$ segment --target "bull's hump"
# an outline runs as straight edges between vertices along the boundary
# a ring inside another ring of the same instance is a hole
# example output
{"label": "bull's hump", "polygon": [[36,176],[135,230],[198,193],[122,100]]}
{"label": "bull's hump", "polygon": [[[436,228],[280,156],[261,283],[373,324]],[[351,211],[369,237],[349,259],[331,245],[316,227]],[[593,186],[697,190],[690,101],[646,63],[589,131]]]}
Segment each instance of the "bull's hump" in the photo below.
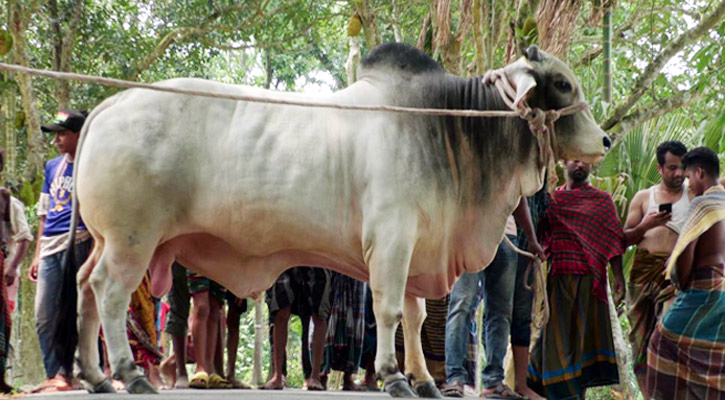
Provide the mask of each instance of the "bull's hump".
{"label": "bull's hump", "polygon": [[418,49],[409,45],[400,43],[389,43],[378,46],[365,57],[361,62],[361,66],[360,77],[376,71],[383,70],[388,73],[395,72],[402,74],[415,75],[429,73],[445,73],[444,69],[430,57]]}

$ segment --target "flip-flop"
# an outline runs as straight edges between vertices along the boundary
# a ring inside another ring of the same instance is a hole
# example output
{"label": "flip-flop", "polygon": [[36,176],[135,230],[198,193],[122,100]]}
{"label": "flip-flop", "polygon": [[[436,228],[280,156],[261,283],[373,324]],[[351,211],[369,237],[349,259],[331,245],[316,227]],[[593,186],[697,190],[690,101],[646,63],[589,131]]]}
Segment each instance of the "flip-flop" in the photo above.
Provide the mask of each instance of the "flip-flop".
{"label": "flip-flop", "polygon": [[219,375],[214,373],[209,376],[208,383],[208,389],[233,389],[233,384]]}
{"label": "flip-flop", "polygon": [[453,379],[450,383],[446,383],[441,389],[441,394],[446,397],[450,397],[461,398],[464,396],[464,386],[463,382],[459,379]]}
{"label": "flip-flop", "polygon": [[201,371],[194,374],[189,381],[189,387],[197,389],[205,389],[209,388],[209,375],[205,372]]}
{"label": "flip-flop", "polygon": [[486,395],[481,394],[481,398],[489,399],[506,400],[520,400],[527,399],[523,396],[522,396],[504,384],[500,383],[493,388],[493,392]]}

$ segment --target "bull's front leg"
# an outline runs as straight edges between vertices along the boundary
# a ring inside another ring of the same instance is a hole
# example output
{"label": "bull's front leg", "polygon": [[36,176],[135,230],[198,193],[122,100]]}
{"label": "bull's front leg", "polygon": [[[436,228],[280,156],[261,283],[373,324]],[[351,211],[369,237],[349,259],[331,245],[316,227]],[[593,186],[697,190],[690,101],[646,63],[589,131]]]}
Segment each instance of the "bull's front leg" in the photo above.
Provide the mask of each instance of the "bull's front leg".
{"label": "bull's front leg", "polygon": [[409,295],[405,295],[404,303],[403,324],[405,355],[405,362],[406,374],[414,384],[415,391],[420,397],[427,398],[443,398],[427,368],[422,348],[421,335],[421,329],[426,316],[425,303],[425,299],[415,297]]}
{"label": "bull's front leg", "polygon": [[375,366],[378,376],[383,382],[384,390],[394,397],[417,397],[407,382],[406,378],[399,370],[395,356],[395,332],[402,317],[403,309],[403,299],[415,239],[398,237],[396,241],[386,237],[374,244],[370,250],[370,258],[368,263],[370,270],[370,285],[373,296],[373,309],[377,326],[377,351],[375,361]]}

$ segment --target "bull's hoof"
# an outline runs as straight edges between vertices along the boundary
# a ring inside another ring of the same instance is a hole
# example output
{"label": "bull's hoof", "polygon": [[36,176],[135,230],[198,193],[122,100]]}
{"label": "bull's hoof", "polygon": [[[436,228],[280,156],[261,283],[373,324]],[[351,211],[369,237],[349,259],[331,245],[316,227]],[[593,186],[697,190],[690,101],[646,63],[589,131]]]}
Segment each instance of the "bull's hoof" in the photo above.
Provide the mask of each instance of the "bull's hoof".
{"label": "bull's hoof", "polygon": [[134,379],[125,385],[128,393],[135,394],[156,394],[158,393],[157,389],[144,377],[142,376]]}
{"label": "bull's hoof", "polygon": [[415,385],[414,389],[417,394],[420,398],[445,398],[440,392],[432,380],[428,382],[423,382],[419,384]]}
{"label": "bull's hoof", "polygon": [[109,379],[104,379],[99,383],[95,385],[91,386],[89,385],[86,387],[89,393],[93,394],[106,393],[116,393],[116,391]]}
{"label": "bull's hoof", "polygon": [[402,398],[416,398],[418,397],[414,391],[413,391],[405,378],[403,378],[384,383],[384,389],[391,397]]}

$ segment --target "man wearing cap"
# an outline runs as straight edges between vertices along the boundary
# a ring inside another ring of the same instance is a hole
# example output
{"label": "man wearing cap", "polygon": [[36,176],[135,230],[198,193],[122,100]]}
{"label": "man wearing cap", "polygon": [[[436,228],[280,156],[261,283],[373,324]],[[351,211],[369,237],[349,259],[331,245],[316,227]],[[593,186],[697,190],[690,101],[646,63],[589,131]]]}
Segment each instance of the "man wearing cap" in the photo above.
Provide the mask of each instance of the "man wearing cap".
{"label": "man wearing cap", "polygon": [[[61,366],[56,353],[57,349],[51,345],[56,326],[55,316],[60,308],[59,296],[62,277],[62,261],[64,252],[68,247],[72,208],[71,194],[73,190],[73,173],[74,159],[81,129],[85,120],[85,113],[77,110],[62,110],[57,113],[54,123],[40,127],[43,132],[54,134],[55,143],[62,156],[46,161],[44,179],[38,206],[39,226],[35,256],[29,272],[30,280],[38,283],[35,300],[35,310],[36,324],[47,380],[36,390],[43,391],[59,391],[72,389],[70,383],[72,372]],[[76,269],[86,259],[92,246],[90,237],[82,221],[79,221],[75,244]]]}

